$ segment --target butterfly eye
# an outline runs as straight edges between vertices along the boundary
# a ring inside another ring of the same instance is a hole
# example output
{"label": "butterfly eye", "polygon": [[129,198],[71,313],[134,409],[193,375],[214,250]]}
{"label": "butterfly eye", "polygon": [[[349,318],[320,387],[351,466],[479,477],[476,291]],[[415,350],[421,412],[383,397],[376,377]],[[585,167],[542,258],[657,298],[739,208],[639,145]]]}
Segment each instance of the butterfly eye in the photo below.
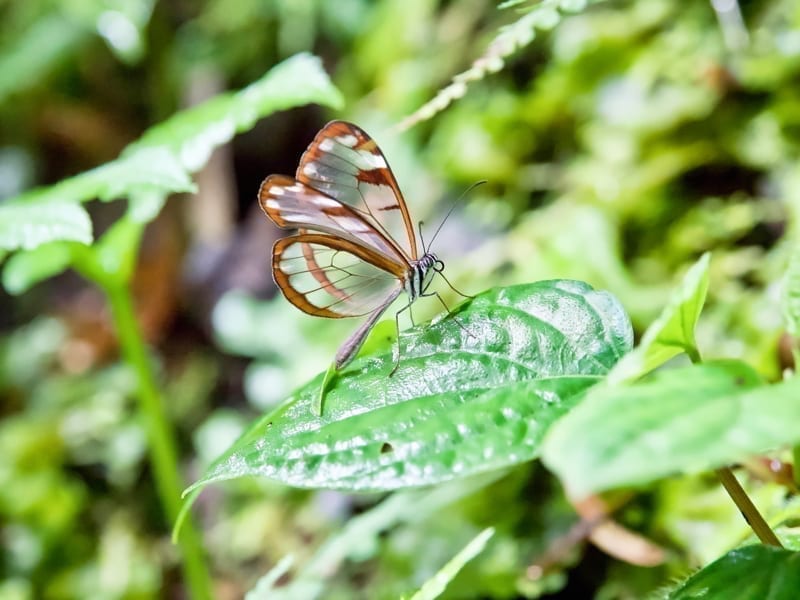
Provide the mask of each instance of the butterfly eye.
{"label": "butterfly eye", "polygon": [[444,269],[444,264],[440,259],[439,261],[438,259],[434,262],[432,267],[434,271],[441,273]]}

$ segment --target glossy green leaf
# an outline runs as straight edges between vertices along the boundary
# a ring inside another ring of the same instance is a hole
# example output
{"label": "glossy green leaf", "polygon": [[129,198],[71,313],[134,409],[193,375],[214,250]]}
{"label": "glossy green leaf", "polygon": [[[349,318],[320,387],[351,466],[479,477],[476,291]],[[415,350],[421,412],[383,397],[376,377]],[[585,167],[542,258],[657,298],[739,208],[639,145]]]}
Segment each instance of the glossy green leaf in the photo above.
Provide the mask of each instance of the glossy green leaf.
{"label": "glossy green leaf", "polygon": [[31,250],[42,244],[58,241],[72,241],[88,244],[92,241],[92,226],[90,218],[82,206],[67,202],[49,201],[32,203],[18,203],[6,202],[0,206],[0,248],[8,250],[24,249]]}
{"label": "glossy green leaf", "polygon": [[795,600],[800,594],[800,553],[763,545],[753,545],[733,550],[724,556],[695,574],[668,596],[668,600],[766,600]]}
{"label": "glossy green leaf", "polygon": [[389,378],[393,365],[392,352],[357,359],[336,381],[326,398],[324,416],[317,418],[312,409],[322,377],[317,377],[271,414],[258,421],[210,470],[194,488],[215,481],[256,474],[295,486],[352,490],[385,490],[426,485],[515,464],[538,456],[540,440],[549,426],[579,401],[586,389],[601,379],[631,346],[632,328],[620,304],[609,294],[575,281],[549,281],[490,290],[460,306],[456,313],[402,334],[400,368]]}
{"label": "glossy green leaf", "polygon": [[706,364],[659,372],[649,379],[629,386],[606,386],[592,390],[582,404],[553,427],[544,444],[543,461],[560,477],[571,494],[579,498],[592,492],[621,486],[641,484],[678,472],[696,472],[724,465],[750,455],[800,441],[800,378],[794,378],[775,385],[761,385],[759,376],[744,363],[731,361]]}
{"label": "glossy green leaf", "polygon": [[608,378],[610,383],[614,383],[639,377],[651,371],[680,353],[685,352],[691,357],[695,358],[699,356],[695,340],[695,328],[705,301],[708,288],[708,271],[710,254],[706,253],[688,270],[681,283],[671,296],[668,303],[659,316],[647,329],[638,346],[614,367]]}

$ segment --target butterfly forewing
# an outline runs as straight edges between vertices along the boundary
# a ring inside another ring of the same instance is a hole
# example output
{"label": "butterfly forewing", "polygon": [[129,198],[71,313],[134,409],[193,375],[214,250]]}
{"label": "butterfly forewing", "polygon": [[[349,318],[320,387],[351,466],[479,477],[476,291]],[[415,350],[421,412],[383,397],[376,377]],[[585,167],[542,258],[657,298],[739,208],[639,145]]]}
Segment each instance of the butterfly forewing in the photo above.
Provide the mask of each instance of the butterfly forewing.
{"label": "butterfly forewing", "polygon": [[259,191],[259,202],[266,215],[281,228],[296,228],[302,231],[309,230],[334,236],[368,247],[384,255],[391,260],[406,262],[406,258],[398,248],[371,224],[353,209],[337,200],[290,177],[281,175],[271,175],[262,184]]}
{"label": "butterfly forewing", "polygon": [[314,315],[333,318],[363,316],[386,307],[388,298],[397,296],[403,288],[397,264],[387,264],[384,258],[355,244],[326,235],[312,234],[301,234],[278,240],[273,249],[273,272],[279,286],[288,300],[303,311]]}
{"label": "butterfly forewing", "polygon": [[388,163],[375,142],[365,132],[355,125],[340,121],[332,121],[319,132],[302,157],[296,175],[298,181],[310,187],[320,191],[352,208],[394,245],[407,261],[418,259],[414,229],[404,200]]}

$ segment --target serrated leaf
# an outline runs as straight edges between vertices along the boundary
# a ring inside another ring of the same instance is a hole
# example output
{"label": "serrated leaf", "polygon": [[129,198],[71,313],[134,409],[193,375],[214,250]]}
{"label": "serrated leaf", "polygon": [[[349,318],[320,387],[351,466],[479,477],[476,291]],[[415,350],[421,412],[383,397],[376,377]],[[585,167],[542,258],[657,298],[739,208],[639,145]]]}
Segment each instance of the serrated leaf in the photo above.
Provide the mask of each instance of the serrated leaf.
{"label": "serrated leaf", "polygon": [[42,244],[57,241],[74,241],[89,245],[92,240],[92,226],[90,218],[82,206],[67,202],[48,201],[50,202],[5,203],[0,206],[0,248],[8,250],[24,249],[31,250]]}
{"label": "serrated leaf", "polygon": [[55,242],[39,246],[32,250],[26,251],[20,251],[10,257],[3,267],[2,280],[3,286],[7,292],[14,295],[21,294],[37,283],[60,273],[69,267],[72,257],[71,250],[68,243],[62,242]]}
{"label": "serrated leaf", "polygon": [[76,241],[89,245],[92,241],[92,225],[86,210],[78,203],[97,198],[108,201],[130,194],[159,191],[163,194],[195,190],[189,176],[167,152],[162,150],[148,150],[133,156],[122,158],[68,179],[49,187],[29,191],[0,206],[0,246],[9,250],[26,249],[31,250],[39,245],[54,241]]}
{"label": "serrated leaf", "polygon": [[733,550],[724,556],[695,574],[668,596],[668,600],[694,600],[700,598],[704,600],[765,600],[795,600],[800,592],[800,553],[764,545],[753,545]]}
{"label": "serrated leaf", "polygon": [[164,148],[143,148],[131,152],[129,146],[118,159],[83,174],[94,187],[91,195],[81,197],[80,201],[95,197],[107,201],[125,197],[131,197],[140,194],[150,195],[156,193],[163,196],[171,193],[192,192],[196,191],[196,187],[176,156]]}
{"label": "serrated leaf", "polygon": [[215,481],[250,475],[262,475],[293,486],[350,490],[385,490],[426,485],[504,467],[535,458],[544,432],[559,418],[631,348],[632,331],[627,315],[611,295],[575,281],[550,281],[490,290],[461,306],[455,314],[404,333],[401,339],[402,357],[398,371],[389,378],[393,365],[392,352],[357,359],[338,379],[326,398],[324,416],[317,418],[312,409],[322,379],[321,375],[300,390],[279,409],[258,421],[209,471],[193,488]]}
{"label": "serrated leaf", "polygon": [[583,403],[553,427],[544,443],[543,460],[560,477],[571,494],[578,498],[593,492],[621,486],[642,484],[678,472],[698,472],[727,464],[753,454],[800,441],[800,379],[794,378],[775,385],[760,385],[760,377],[744,363],[732,361],[707,364],[659,372],[649,379],[629,386],[594,388]]}
{"label": "serrated leaf", "polygon": [[271,69],[264,77],[238,92],[219,95],[204,103],[183,111],[150,130],[127,150],[134,153],[146,148],[167,148],[190,173],[198,170],[208,159],[214,149],[232,138],[235,133],[249,129],[260,118],[272,112],[312,102],[339,108],[343,103],[343,99],[326,74],[318,57],[303,53],[288,59]]}
{"label": "serrated leaf", "polygon": [[651,371],[683,351],[693,358],[699,357],[695,339],[695,328],[704,304],[708,288],[708,271],[710,254],[706,253],[688,270],[679,286],[675,289],[663,311],[645,332],[638,346],[618,363],[609,375],[608,382],[613,384],[639,377]]}
{"label": "serrated leaf", "polygon": [[325,73],[318,58],[303,53],[287,60],[273,68],[260,80],[238,92],[220,95],[202,104],[181,112],[145,133],[143,137],[126,148],[118,159],[49,187],[33,190],[6,202],[0,209],[0,247],[10,250],[29,249],[50,241],[67,240],[90,244],[92,240],[89,217],[78,203],[97,198],[107,201],[125,197],[144,206],[130,206],[129,213],[136,221],[145,222],[156,215],[164,198],[171,193],[196,191],[189,174],[202,166],[216,147],[230,140],[235,133],[251,127],[256,120],[274,111],[312,102],[336,106],[342,105],[342,98]]}

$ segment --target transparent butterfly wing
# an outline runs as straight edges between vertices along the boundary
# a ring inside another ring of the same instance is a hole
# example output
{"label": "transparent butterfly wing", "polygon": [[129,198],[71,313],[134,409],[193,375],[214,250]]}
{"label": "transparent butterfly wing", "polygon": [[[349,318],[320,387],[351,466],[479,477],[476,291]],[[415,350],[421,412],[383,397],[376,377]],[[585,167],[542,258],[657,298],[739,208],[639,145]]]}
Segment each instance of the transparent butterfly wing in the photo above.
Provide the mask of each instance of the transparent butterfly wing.
{"label": "transparent butterfly wing", "polygon": [[407,264],[407,259],[394,243],[350,207],[305,184],[287,176],[279,175],[270,175],[262,184],[259,191],[259,202],[262,209],[268,217],[280,227],[287,229],[297,228],[301,231],[313,231],[338,237],[364,246],[384,255],[387,259]]}
{"label": "transparent butterfly wing", "polygon": [[313,315],[332,318],[364,316],[386,308],[403,289],[401,265],[387,264],[384,258],[354,243],[326,235],[305,233],[277,240],[273,248],[273,273],[280,288],[290,302],[305,312]]}
{"label": "transparent butterfly wing", "polygon": [[413,225],[400,189],[385,158],[375,142],[361,129],[353,124],[341,121],[331,121],[319,132],[302,157],[295,178],[303,184],[320,191],[350,207],[375,228],[386,236],[407,261],[416,260],[418,256]]}

